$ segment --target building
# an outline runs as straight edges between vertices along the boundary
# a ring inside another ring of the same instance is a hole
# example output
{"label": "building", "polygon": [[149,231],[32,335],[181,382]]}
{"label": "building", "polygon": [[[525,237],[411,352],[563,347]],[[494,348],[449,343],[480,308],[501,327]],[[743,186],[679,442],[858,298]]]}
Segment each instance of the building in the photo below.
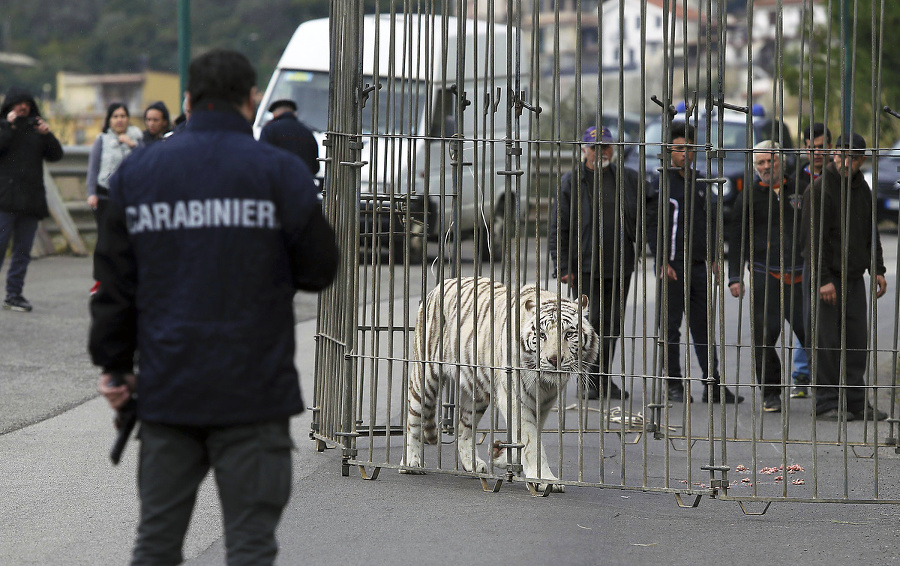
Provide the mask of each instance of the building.
{"label": "building", "polygon": [[180,113],[180,84],[178,74],[147,71],[139,73],[91,75],[62,72],[57,73],[57,98],[47,116],[63,144],[91,144],[101,129],[108,105],[113,102],[124,102],[132,115],[132,123],[143,129],[142,117],[144,108],[161,99],[169,109],[173,119]]}

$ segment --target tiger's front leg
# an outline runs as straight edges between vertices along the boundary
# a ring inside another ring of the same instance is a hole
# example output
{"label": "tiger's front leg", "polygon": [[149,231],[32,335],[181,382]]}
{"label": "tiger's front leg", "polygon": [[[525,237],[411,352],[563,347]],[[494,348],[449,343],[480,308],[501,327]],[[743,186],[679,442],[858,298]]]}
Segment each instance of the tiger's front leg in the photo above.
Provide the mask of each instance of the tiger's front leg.
{"label": "tiger's front leg", "polygon": [[[523,445],[522,452],[522,464],[525,477],[534,479],[557,480],[548,463],[546,449],[541,442],[538,424],[542,426],[550,407],[546,403],[541,408],[541,418],[536,417],[534,405],[527,402],[521,405],[521,423],[518,417],[519,412],[516,407],[522,402],[519,396],[513,393],[513,415],[506,415],[506,403],[499,404],[501,410],[508,425],[513,432],[513,439],[518,441]],[[493,453],[496,466],[501,461],[505,466],[505,458],[504,449],[495,446]],[[545,483],[540,483],[538,488],[542,491],[549,487],[552,492],[565,492],[565,486]],[[540,457],[538,457],[538,447],[540,447]]]}

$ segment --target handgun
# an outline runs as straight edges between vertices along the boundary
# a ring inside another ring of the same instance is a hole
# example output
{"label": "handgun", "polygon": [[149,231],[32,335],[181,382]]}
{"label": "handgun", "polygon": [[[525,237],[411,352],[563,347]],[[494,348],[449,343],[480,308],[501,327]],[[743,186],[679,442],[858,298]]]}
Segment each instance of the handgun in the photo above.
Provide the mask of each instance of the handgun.
{"label": "handgun", "polygon": [[[120,461],[125,446],[129,439],[137,421],[137,404],[135,399],[132,395],[125,404],[118,409],[114,423],[117,430],[117,435],[113,446],[110,453],[110,458],[114,466],[117,465]],[[113,386],[120,386],[126,384],[124,374],[120,373],[111,373],[109,383]]]}

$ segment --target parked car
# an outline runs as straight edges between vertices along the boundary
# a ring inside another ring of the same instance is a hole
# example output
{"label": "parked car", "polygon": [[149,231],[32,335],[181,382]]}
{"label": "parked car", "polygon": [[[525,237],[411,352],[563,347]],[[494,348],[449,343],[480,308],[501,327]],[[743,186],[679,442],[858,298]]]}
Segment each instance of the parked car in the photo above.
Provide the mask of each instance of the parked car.
{"label": "parked car", "polygon": [[[878,222],[891,221],[896,224],[900,221],[900,140],[890,148],[874,150],[875,154],[870,158],[871,168],[863,172],[873,192],[877,201],[876,208]],[[873,172],[877,168],[877,188],[874,182]]]}
{"label": "parked car", "polygon": [[[710,117],[710,131],[707,130],[707,117],[702,115],[698,118],[686,116],[682,109],[672,121],[687,121],[698,129],[696,144],[703,146],[710,139],[713,150],[722,150],[723,163],[721,173],[725,180],[721,187],[721,198],[726,217],[738,193],[753,179],[752,160],[749,150],[758,142],[769,139],[779,139],[783,148],[792,150],[795,146],[789,130],[776,119],[767,117],[760,107],[755,107],[750,119],[753,139],[747,140],[747,114],[726,109],[720,116],[714,115]],[[644,172],[648,180],[656,179],[660,166],[662,123],[659,119],[647,123],[645,134],[645,148],[643,160]],[[625,165],[636,170],[641,170],[641,148],[637,146],[625,154]],[[696,166],[701,178],[707,175],[707,152],[699,148],[696,154]],[[785,171],[792,171],[795,156],[791,153],[785,153]],[[710,164],[709,173],[711,177],[718,177],[718,164],[714,161]],[[713,191],[712,198],[715,203],[719,197],[719,191]]]}

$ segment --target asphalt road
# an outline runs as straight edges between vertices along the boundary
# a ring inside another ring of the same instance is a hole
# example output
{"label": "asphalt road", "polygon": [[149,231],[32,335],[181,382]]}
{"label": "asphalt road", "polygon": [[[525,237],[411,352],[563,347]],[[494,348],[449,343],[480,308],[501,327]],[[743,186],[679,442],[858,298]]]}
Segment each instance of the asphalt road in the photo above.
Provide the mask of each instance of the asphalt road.
{"label": "asphalt road", "polygon": [[[342,477],[339,455],[330,450],[318,454],[308,440],[309,414],[303,414],[292,422],[296,442],[294,492],[279,531],[281,564],[442,564],[491,561],[514,564],[748,564],[771,563],[816,564],[888,564],[900,562],[895,543],[900,523],[900,505],[872,505],[775,503],[761,516],[744,515],[737,503],[703,498],[697,508],[679,508],[671,494],[578,487],[544,498],[532,498],[522,484],[505,485],[496,493],[484,493],[478,481],[449,475],[402,476],[386,468],[375,481],[364,481],[357,472]],[[110,411],[94,391],[97,372],[90,364],[85,348],[88,323],[86,302],[91,280],[89,258],[55,257],[32,262],[25,293],[36,307],[31,314],[0,312],[0,564],[126,564],[136,522],[135,445],[129,445],[122,464],[114,469],[106,458],[113,436]],[[198,500],[195,515],[184,549],[188,565],[224,564],[224,546],[214,487],[208,481]],[[312,393],[315,296],[300,296],[296,302],[298,355],[304,393]],[[900,457],[883,448],[880,472],[893,481],[900,477]],[[843,466],[842,458],[821,458],[820,466]],[[896,236],[885,249],[897,249]]]}

